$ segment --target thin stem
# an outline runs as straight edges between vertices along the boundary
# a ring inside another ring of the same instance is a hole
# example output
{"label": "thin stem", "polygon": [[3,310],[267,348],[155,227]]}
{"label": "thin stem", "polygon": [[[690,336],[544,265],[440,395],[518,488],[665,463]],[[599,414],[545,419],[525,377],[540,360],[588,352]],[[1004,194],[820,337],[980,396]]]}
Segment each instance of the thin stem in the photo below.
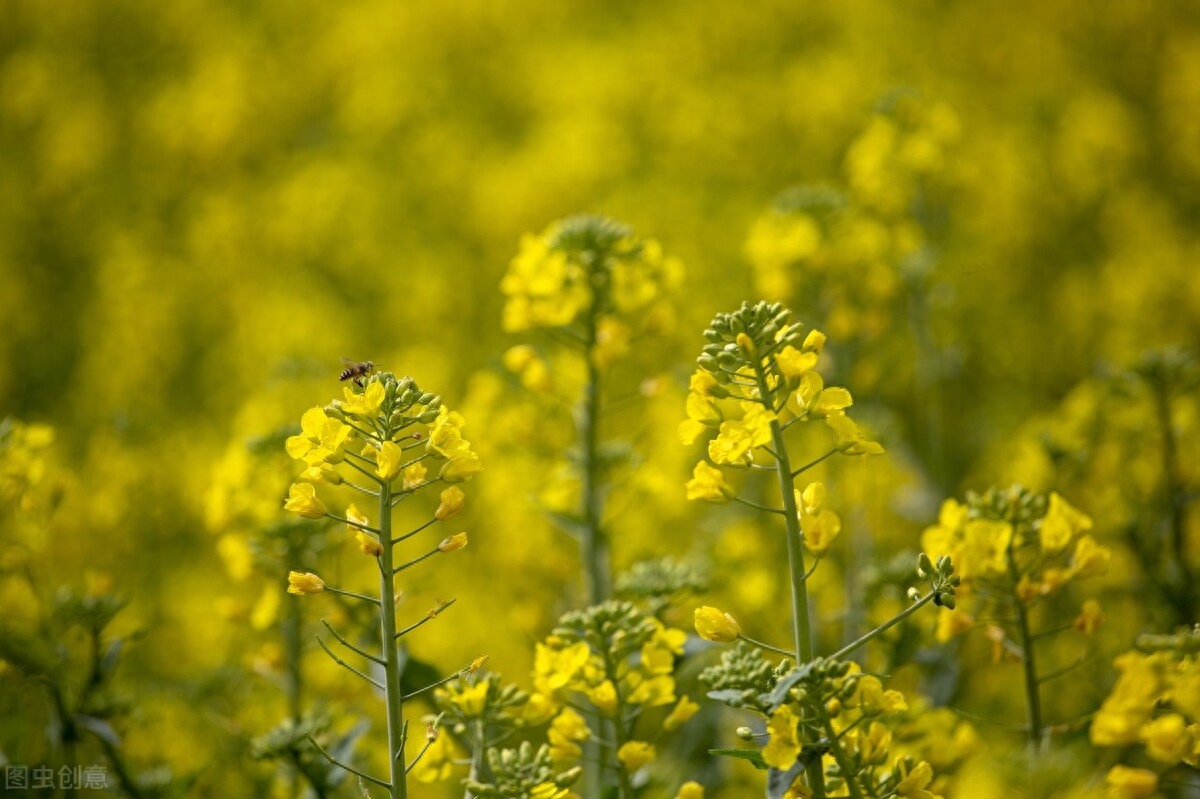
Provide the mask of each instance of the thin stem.
{"label": "thin stem", "polygon": [[373,604],[377,605],[381,604],[380,600],[376,598],[358,593],[344,590],[325,585],[323,590],[339,595],[357,599]]}
{"label": "thin stem", "polygon": [[822,462],[826,459],[839,452],[838,448],[834,447],[822,455],[791,472],[793,478],[812,468]]}
{"label": "thin stem", "polygon": [[380,541],[383,547],[380,557],[380,628],[381,652],[385,661],[385,689],[387,712],[388,747],[392,799],[407,799],[407,790],[404,751],[403,698],[400,685],[401,667],[396,641],[396,610],[393,598],[394,584],[391,502],[391,484],[383,483],[380,490]]}
{"label": "thin stem", "polygon": [[764,512],[783,515],[784,511],[782,509],[769,507],[764,505],[747,500],[738,496],[732,497],[733,501]]}
{"label": "thin stem", "polygon": [[608,538],[602,527],[602,505],[599,469],[599,427],[601,384],[600,372],[593,356],[597,342],[597,314],[594,308],[587,314],[583,354],[586,362],[587,378],[577,418],[582,454],[582,518],[581,551],[588,603],[594,605],[602,602],[611,595],[610,555]]}
{"label": "thin stem", "polygon": [[347,771],[356,775],[362,779],[389,790],[395,795],[392,785],[385,781],[379,779],[363,772],[351,766],[336,758],[321,746],[309,732],[305,732],[306,737],[321,754],[331,763]]}
{"label": "thin stem", "polygon": [[368,682],[378,689],[383,690],[383,685],[366,674],[344,661],[330,649],[320,637],[316,636],[317,641],[323,650],[337,665],[341,666],[357,676]]}
{"label": "thin stem", "polygon": [[[436,547],[431,550],[406,562],[392,568],[392,574],[397,573],[441,552],[440,548]],[[402,536],[400,540],[404,540]]]}
{"label": "thin stem", "polygon": [[384,659],[371,654],[350,643],[335,630],[327,620],[321,618],[321,622],[338,641],[345,646],[361,656],[381,666],[385,665]]}
{"label": "thin stem", "polygon": [[[844,777],[844,783],[852,799],[863,799],[862,790],[858,783],[855,773],[841,745],[840,737],[833,727],[832,720],[822,712],[821,724],[824,728],[831,754],[839,766]],[[822,759],[818,757],[813,765],[808,766],[810,777],[814,767],[823,775]]]}
{"label": "thin stem", "polygon": [[938,595],[932,591],[920,598],[910,606],[880,626],[875,628],[831,655],[831,659],[839,659],[867,643],[918,610]]}
{"label": "thin stem", "polygon": [[751,638],[739,633],[738,638],[760,648],[788,657],[794,657],[795,653]]}

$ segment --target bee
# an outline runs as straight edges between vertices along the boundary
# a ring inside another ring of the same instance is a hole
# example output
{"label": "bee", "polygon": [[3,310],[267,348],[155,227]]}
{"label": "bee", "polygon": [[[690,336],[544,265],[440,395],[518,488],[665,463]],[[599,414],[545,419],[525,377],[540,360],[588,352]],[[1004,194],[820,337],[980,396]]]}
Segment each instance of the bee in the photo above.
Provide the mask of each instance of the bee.
{"label": "bee", "polygon": [[353,379],[354,384],[361,388],[363,385],[362,378],[371,374],[374,369],[374,363],[371,361],[356,362],[343,357],[341,360],[346,367],[340,374],[339,380],[342,381]]}

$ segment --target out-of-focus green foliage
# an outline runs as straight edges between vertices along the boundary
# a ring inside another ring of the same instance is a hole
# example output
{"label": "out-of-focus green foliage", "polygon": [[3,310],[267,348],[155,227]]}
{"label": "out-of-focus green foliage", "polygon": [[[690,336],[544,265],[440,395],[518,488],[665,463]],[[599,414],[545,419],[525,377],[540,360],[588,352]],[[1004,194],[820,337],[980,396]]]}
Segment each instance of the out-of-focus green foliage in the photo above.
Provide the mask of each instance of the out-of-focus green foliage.
{"label": "out-of-focus green foliage", "polygon": [[[133,772],[177,781],[194,774],[193,796],[287,795],[290,783],[247,755],[252,741],[292,715],[281,635],[287,551],[357,553],[339,529],[301,542],[280,509],[289,479],[281,442],[300,414],[333,387],[345,355],[440,386],[487,465],[461,518],[473,541],[449,569],[405,588],[413,608],[462,597],[415,645],[444,674],[483,651],[513,681],[532,668],[533,646],[581,593],[577,549],[541,512],[575,497],[564,468],[573,408],[533,403],[502,355],[522,339],[502,332],[500,281],[523,236],[578,211],[613,215],[684,263],[675,322],[663,336],[633,341],[609,377],[604,438],[628,442],[604,506],[615,568],[666,554],[705,565],[713,591],[757,638],[777,634],[782,546],[753,515],[688,506],[682,488],[698,455],[675,439],[701,330],[715,312],[758,297],[785,301],[805,323],[829,333],[828,378],[853,390],[856,415],[889,454],[822,465],[815,474],[836,496],[844,532],[810,583],[827,645],[849,640],[905,603],[899,564],[947,496],[1015,482],[1068,496],[1115,554],[1099,595],[1110,616],[1067,705],[1097,707],[1113,677],[1109,659],[1137,636],[1194,620],[1200,559],[1197,382],[1169,353],[1200,348],[1200,16],[1191,2],[838,2],[330,3],[5,0],[0,18],[0,415],[51,426],[57,438],[0,441],[0,589],[8,631],[43,640],[27,652],[44,665],[81,642],[48,639],[49,597],[113,595],[128,603],[103,634],[126,642],[113,678],[130,709],[105,720]],[[876,659],[936,699],[999,718],[1014,700],[984,645],[962,643],[958,668],[928,628],[894,632]],[[46,713],[30,711],[28,689],[45,669],[4,654],[0,666],[0,754],[11,763],[50,762]],[[345,740],[358,735],[353,709],[371,699],[306,646],[303,696]],[[976,796],[1011,795],[995,772],[973,774]],[[335,620],[354,611],[322,596],[314,613]],[[726,795],[741,795],[752,776],[728,769]],[[581,381],[577,364],[555,373],[565,387]]]}

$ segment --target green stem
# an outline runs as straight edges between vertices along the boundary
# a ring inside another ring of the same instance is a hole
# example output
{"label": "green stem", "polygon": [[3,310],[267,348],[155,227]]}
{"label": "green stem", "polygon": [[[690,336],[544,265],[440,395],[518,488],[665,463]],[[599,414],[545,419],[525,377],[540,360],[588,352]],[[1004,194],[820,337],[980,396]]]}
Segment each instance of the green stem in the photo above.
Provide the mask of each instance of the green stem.
{"label": "green stem", "polygon": [[[1024,602],[1013,594],[1017,613],[1018,631],[1021,637],[1022,659],[1031,746],[1035,750],[1042,744],[1043,727],[1038,675],[1036,666],[1034,637],[1032,633],[1028,610]],[[1019,580],[1020,574],[1011,542],[1007,550],[1009,571],[1014,587]],[[1017,538],[1014,532],[1013,539]]]}
{"label": "green stem", "polygon": [[391,484],[383,483],[380,490],[380,539],[383,549],[380,558],[380,618],[381,652],[385,661],[385,691],[387,710],[387,719],[389,766],[391,777],[390,793],[392,799],[407,799],[406,772],[404,755],[403,700],[400,687],[401,669],[396,639],[396,619],[394,595],[394,579],[391,506]]}
{"label": "green stem", "polygon": [[[858,777],[841,746],[839,737],[833,726],[832,721],[826,714],[822,713],[822,722],[830,749],[830,753],[838,764],[842,772],[847,791],[853,799],[863,799],[862,790],[858,783]],[[821,768],[821,758],[817,757],[815,766]]]}
{"label": "green stem", "polygon": [[[815,657],[809,615],[810,611],[806,583],[807,578],[802,535],[794,491],[792,468],[782,426],[777,418],[771,421],[770,428],[785,522],[791,592],[794,650],[797,664],[808,663]],[[806,770],[808,783],[816,799],[825,799],[824,773],[821,759],[817,758]],[[761,401],[768,405],[772,396],[760,359],[756,358],[754,368]],[[816,740],[817,730],[810,725],[803,725],[802,732],[807,739]]]}
{"label": "green stem", "polygon": [[586,362],[587,376],[583,397],[578,412],[578,424],[582,454],[582,532],[581,549],[588,601],[591,605],[599,604],[611,595],[610,551],[607,536],[602,527],[602,509],[599,454],[599,427],[601,382],[600,372],[593,358],[597,340],[597,317],[594,310],[588,314],[584,352]]}
{"label": "green stem", "polygon": [[1168,377],[1162,375],[1152,383],[1162,443],[1161,449],[1164,498],[1169,517],[1170,544],[1174,557],[1167,560],[1179,571],[1166,579],[1168,597],[1175,610],[1178,623],[1184,624],[1195,618],[1196,609],[1196,586],[1188,568],[1185,515],[1182,484],[1177,465],[1177,441],[1172,427]]}

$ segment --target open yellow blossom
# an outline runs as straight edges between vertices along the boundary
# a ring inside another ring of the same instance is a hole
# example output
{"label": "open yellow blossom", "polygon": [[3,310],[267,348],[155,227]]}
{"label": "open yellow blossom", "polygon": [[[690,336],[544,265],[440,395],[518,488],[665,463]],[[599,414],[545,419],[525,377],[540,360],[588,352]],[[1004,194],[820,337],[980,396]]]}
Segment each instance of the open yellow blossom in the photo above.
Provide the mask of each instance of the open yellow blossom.
{"label": "open yellow blossom", "polygon": [[692,479],[686,483],[686,495],[688,500],[703,500],[716,503],[724,503],[729,501],[735,494],[734,490],[726,483],[723,472],[701,459],[694,468]]}
{"label": "open yellow blossom", "polygon": [[303,573],[294,571],[290,571],[288,577],[289,584],[287,592],[298,595],[319,593],[323,591],[325,587],[325,582],[317,575],[311,572]]}
{"label": "open yellow blossom", "polygon": [[371,418],[378,414],[385,396],[385,388],[382,382],[377,381],[371,383],[360,393],[348,386],[343,388],[345,400],[341,406],[344,412],[365,418]]}
{"label": "open yellow blossom", "polygon": [[402,474],[402,486],[405,491],[410,491],[426,482],[427,471],[425,466],[421,462],[416,462],[404,468]]}
{"label": "open yellow blossom", "polygon": [[567,706],[554,718],[547,731],[547,738],[549,745],[551,758],[558,763],[569,762],[578,759],[583,754],[579,743],[591,738],[591,732],[582,716],[571,708]]}
{"label": "open yellow blossom", "polygon": [[459,709],[464,716],[469,717],[481,716],[485,710],[489,684],[486,680],[481,680],[473,685],[465,684],[450,693],[449,701]]}
{"label": "open yellow blossom", "polygon": [[385,482],[391,482],[400,472],[403,466],[404,452],[394,441],[384,441],[381,446],[376,456],[376,475]]}
{"label": "open yellow blossom", "polygon": [[289,495],[284,504],[284,508],[306,518],[318,519],[327,515],[327,508],[316,495],[316,489],[314,485],[302,482],[293,484],[289,490]]}
{"label": "open yellow blossom", "polygon": [[427,447],[430,452],[436,453],[446,458],[452,458],[469,450],[470,444],[461,436],[461,429],[465,424],[464,418],[457,412],[448,410],[445,406],[440,406],[437,417],[431,425]]}
{"label": "open yellow blossom", "polygon": [[1056,552],[1065,548],[1077,534],[1091,529],[1093,523],[1090,518],[1073,507],[1056,492],[1051,492],[1047,511],[1041,522],[1040,537],[1042,548],[1048,552]]}
{"label": "open yellow blossom", "polygon": [[853,700],[847,703],[851,707],[858,706],[863,714],[869,717],[906,710],[907,704],[902,693],[895,690],[884,690],[881,682],[878,677],[868,674],[862,676],[858,681]]}
{"label": "open yellow blossom", "polygon": [[647,742],[634,740],[622,744],[617,751],[617,757],[628,771],[633,772],[653,761],[657,755],[656,747]]}
{"label": "open yellow blossom", "polygon": [[800,755],[801,746],[797,736],[797,727],[798,717],[786,703],[777,708],[770,717],[767,727],[770,739],[762,751],[763,758],[768,765],[783,770],[790,769]]}
{"label": "open yellow blossom", "polygon": [[610,680],[605,680],[587,689],[584,693],[601,714],[610,717],[614,715],[618,707],[618,698],[615,686]]}
{"label": "open yellow blossom", "polygon": [[688,395],[686,402],[687,419],[680,423],[678,430],[678,438],[683,445],[691,445],[703,433],[709,429],[719,427],[724,417],[719,407],[709,396],[693,390]]}
{"label": "open yellow blossom", "polygon": [[352,502],[347,508],[345,512],[345,517],[348,521],[347,526],[350,532],[358,532],[361,527],[369,526],[369,518]]}
{"label": "open yellow blossom", "polygon": [[478,454],[469,450],[459,452],[443,465],[439,473],[440,479],[447,483],[456,483],[463,482],[469,479],[475,474],[483,470],[482,463]]}
{"label": "open yellow blossom", "polygon": [[765,446],[771,442],[771,422],[775,420],[775,414],[756,403],[745,402],[741,404],[745,412],[741,420],[727,420],[720,425],[718,437],[709,442],[708,453],[711,460],[716,464],[748,465],[752,459],[752,449]]}
{"label": "open yellow blossom", "polygon": [[703,639],[715,642],[724,643],[736,641],[742,632],[740,626],[731,615],[713,607],[705,606],[695,609],[694,618],[694,623],[697,634]]}
{"label": "open yellow blossom", "polygon": [[901,778],[896,787],[897,795],[901,797],[907,797],[911,799],[940,799],[937,795],[927,790],[933,778],[932,766],[926,761],[921,761],[908,772],[904,760],[899,760],[897,766]]}
{"label": "open yellow blossom", "polygon": [[337,463],[343,459],[345,446],[352,440],[354,430],[338,419],[327,416],[321,407],[313,407],[303,414],[301,420],[302,434],[289,437],[285,443],[286,452],[295,459],[302,459],[311,466],[323,463]]}

